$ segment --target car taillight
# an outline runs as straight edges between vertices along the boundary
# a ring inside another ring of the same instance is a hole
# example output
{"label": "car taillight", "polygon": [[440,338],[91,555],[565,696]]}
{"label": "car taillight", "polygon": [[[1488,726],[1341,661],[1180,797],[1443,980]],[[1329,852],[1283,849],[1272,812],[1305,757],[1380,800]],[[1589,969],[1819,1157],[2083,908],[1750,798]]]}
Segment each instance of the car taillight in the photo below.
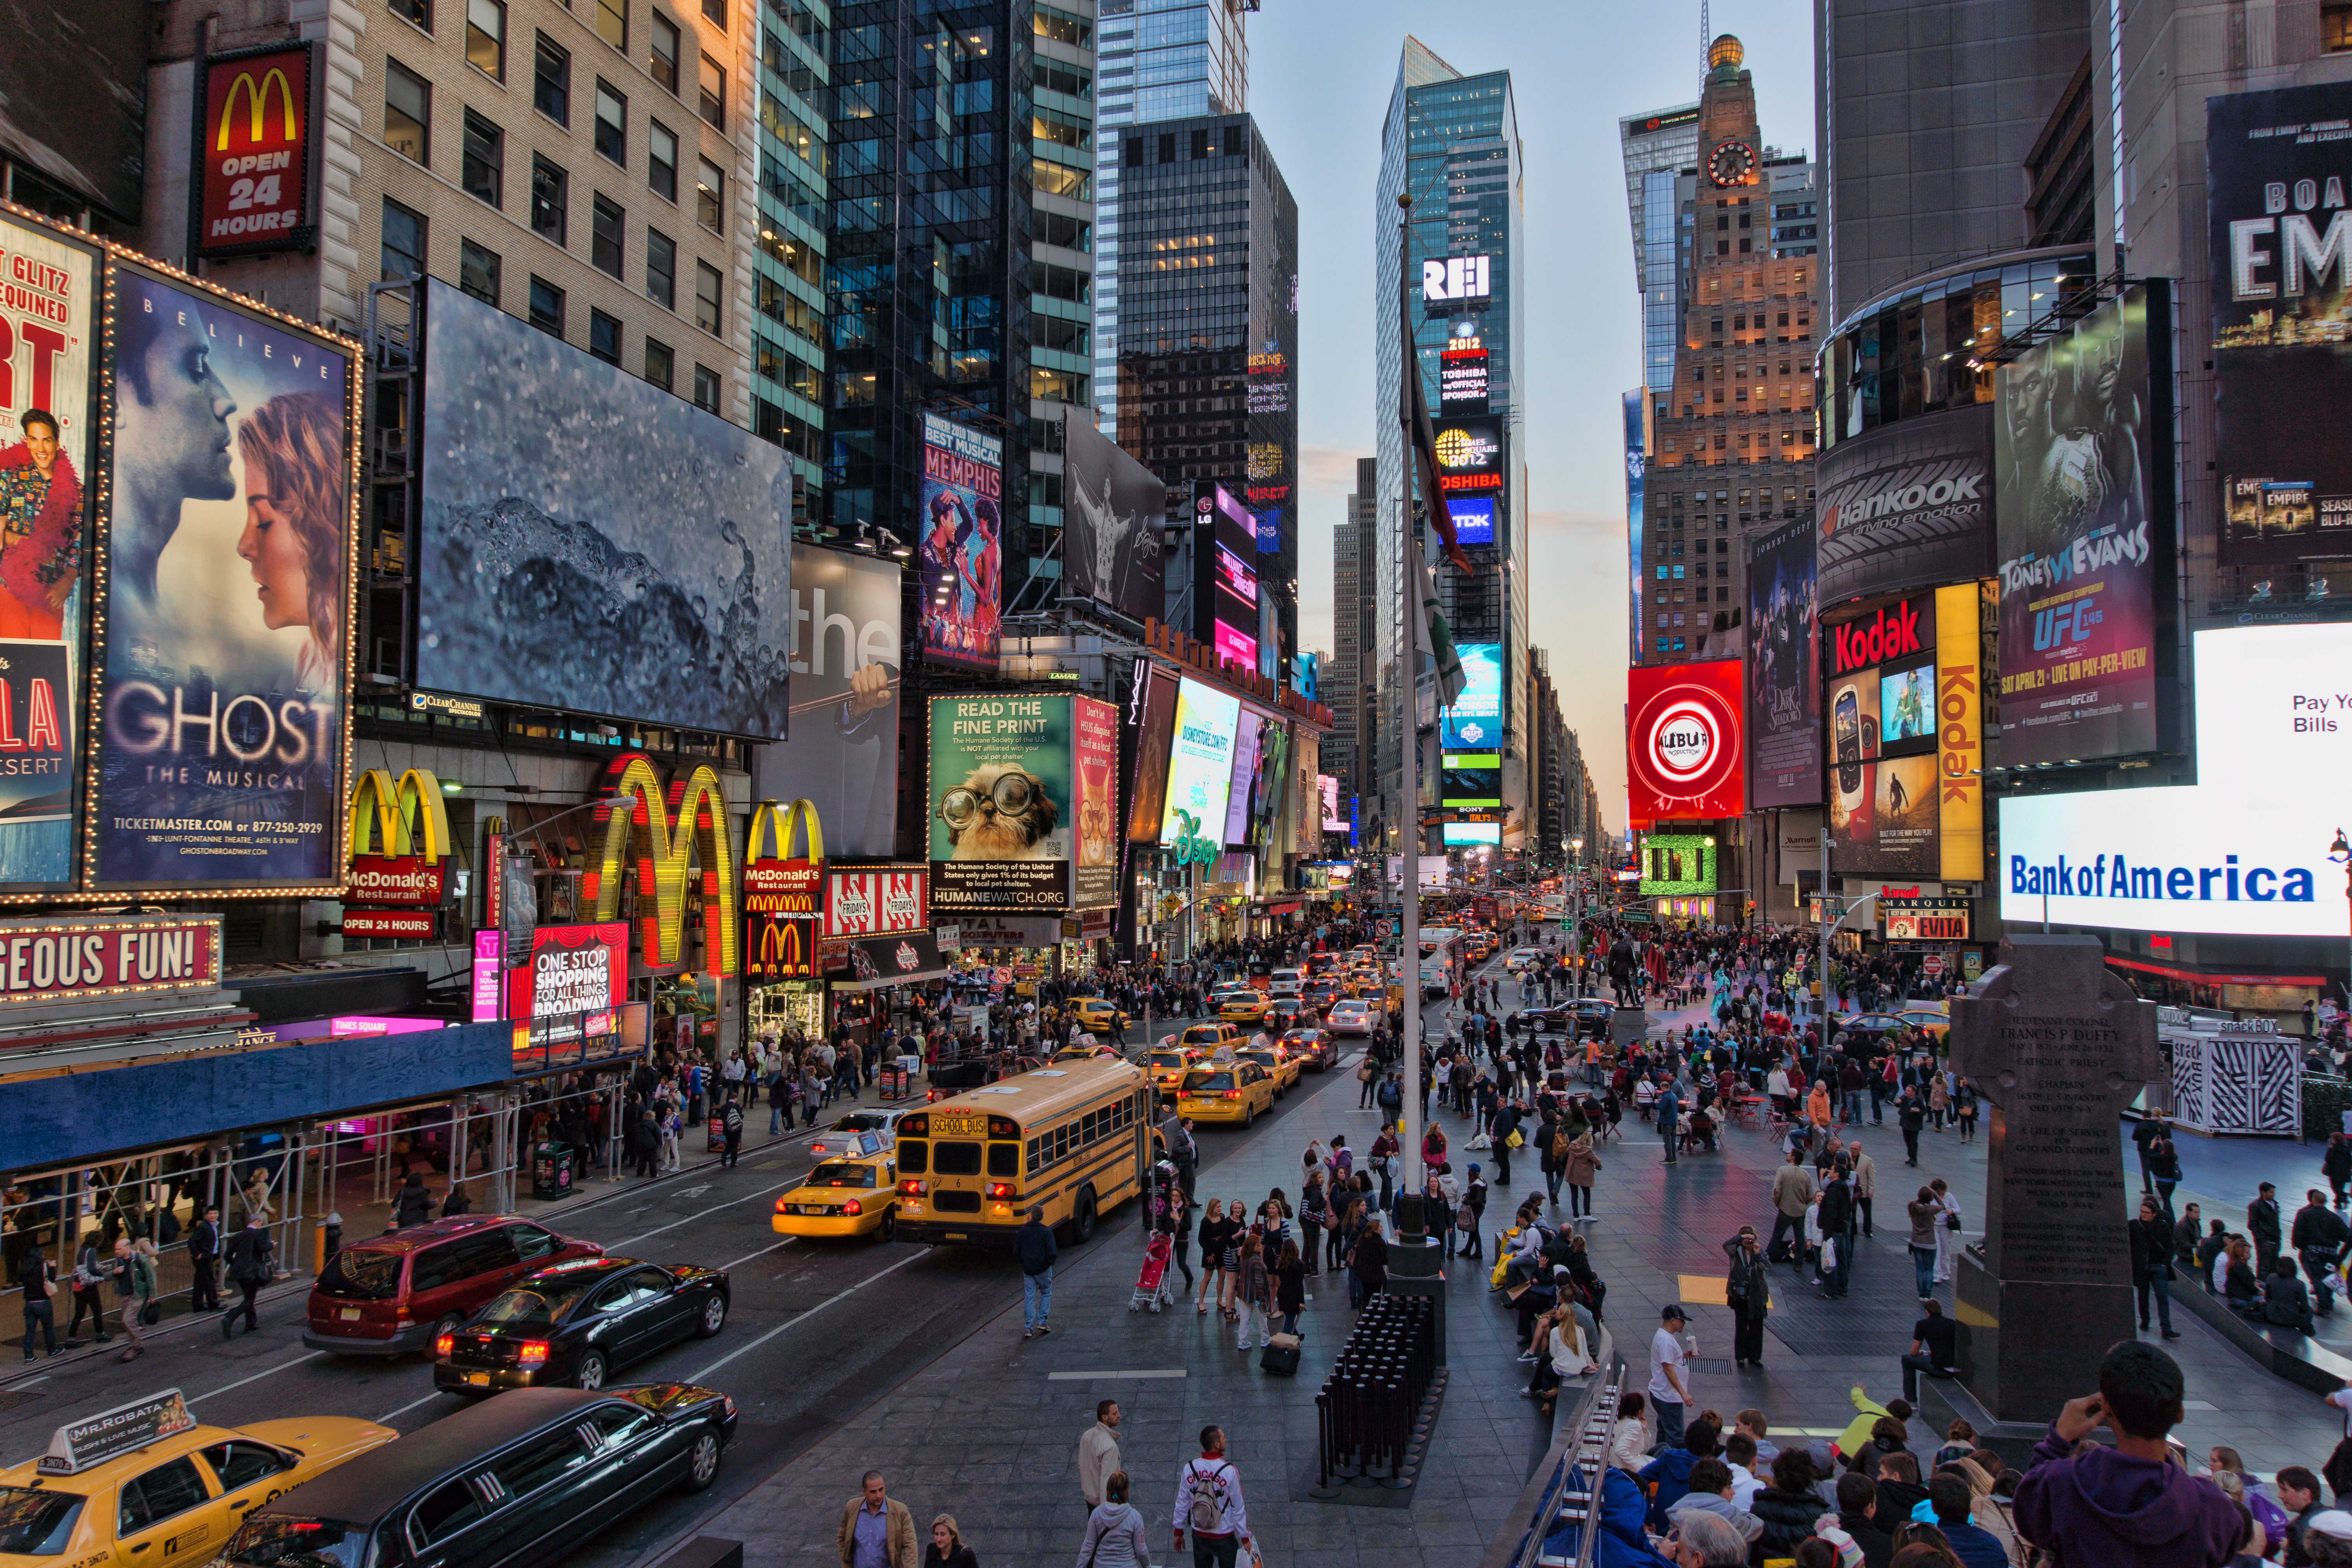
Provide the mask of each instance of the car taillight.
{"label": "car taillight", "polygon": [[854,1216],[862,1214],[862,1207],[859,1200],[852,1198],[845,1202],[842,1211],[845,1215]]}
{"label": "car taillight", "polygon": [[435,1352],[437,1357],[447,1358],[452,1354],[454,1344],[454,1333],[443,1333],[437,1336],[435,1344]]}
{"label": "car taillight", "polygon": [[1243,1097],[1240,1089],[1223,1091],[1223,1098],[1230,1100],[1237,1100]]}
{"label": "car taillight", "polygon": [[779,1197],[774,1203],[772,1211],[780,1215],[787,1212],[788,1205],[787,1199],[783,1197]]}
{"label": "car taillight", "polygon": [[898,1184],[898,1189],[901,1194],[912,1196],[920,1196],[926,1192],[926,1184],[921,1178],[907,1177],[900,1180]]}
{"label": "car taillight", "polygon": [[987,1196],[992,1199],[1011,1199],[1014,1194],[1014,1185],[1010,1183],[992,1183],[988,1184]]}
{"label": "car taillight", "polygon": [[527,1367],[543,1364],[547,1361],[551,1348],[548,1342],[535,1341],[525,1341],[519,1347],[519,1360],[520,1364]]}

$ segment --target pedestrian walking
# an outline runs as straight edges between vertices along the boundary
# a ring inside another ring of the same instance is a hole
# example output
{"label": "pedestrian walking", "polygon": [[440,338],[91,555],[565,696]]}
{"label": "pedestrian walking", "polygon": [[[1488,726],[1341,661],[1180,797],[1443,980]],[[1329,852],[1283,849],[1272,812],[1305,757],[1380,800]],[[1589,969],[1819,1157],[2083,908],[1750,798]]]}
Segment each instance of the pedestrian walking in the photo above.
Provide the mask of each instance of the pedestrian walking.
{"label": "pedestrian walking", "polygon": [[959,1525],[952,1515],[943,1512],[935,1516],[930,1528],[930,1539],[924,1551],[923,1568],[979,1568],[977,1556],[972,1548],[961,1542]]}
{"label": "pedestrian walking", "polygon": [[224,1313],[221,1325],[224,1339],[233,1338],[236,1318],[242,1313],[248,1333],[258,1329],[256,1299],[259,1290],[273,1277],[273,1242],[257,1215],[248,1212],[246,1226],[230,1238],[225,1256],[230,1280],[240,1292],[241,1301]]}
{"label": "pedestrian walking", "polygon": [[1175,1551],[1183,1552],[1188,1528],[1192,1534],[1194,1568],[1235,1568],[1241,1547],[1252,1545],[1240,1474],[1225,1458],[1226,1441],[1223,1428],[1209,1425],[1200,1434],[1201,1452],[1179,1471],[1172,1516]]}
{"label": "pedestrian walking", "polygon": [[1090,1514],[1075,1568],[1150,1568],[1143,1516],[1129,1501],[1130,1483],[1127,1473],[1120,1471],[1105,1478],[1103,1500]]}
{"label": "pedestrian walking", "polygon": [[1592,1189],[1594,1177],[1602,1167],[1602,1163],[1596,1151],[1591,1132],[1588,1130],[1579,1133],[1568,1142],[1563,1173],[1570,1191],[1570,1219],[1592,1216]]}
{"label": "pedestrian walking", "polygon": [[919,1568],[916,1532],[909,1510],[887,1497],[883,1474],[870,1470],[863,1476],[861,1494],[845,1502],[835,1538],[840,1568]]}
{"label": "pedestrian walking", "polygon": [[738,1163],[744,1125],[744,1113],[730,1089],[720,1112],[723,1139],[722,1168],[732,1168]]}
{"label": "pedestrian walking", "polygon": [[104,1344],[110,1341],[102,1289],[109,1268],[100,1253],[97,1240],[98,1231],[87,1232],[78,1256],[71,1281],[75,1300],[73,1318],[67,1331],[68,1348],[80,1342],[75,1339],[86,1313],[94,1327],[96,1343]]}
{"label": "pedestrian walking", "polygon": [[2149,1329],[2149,1302],[2153,1294],[2163,1337],[2170,1341],[2182,1337],[2172,1329],[2168,1289],[2175,1276],[2172,1261],[2172,1231],[2157,1199],[2151,1194],[2141,1199],[2137,1217],[2127,1226],[2132,1271],[2140,1330]]}
{"label": "pedestrian walking", "polygon": [[1054,1236],[1044,1222],[1043,1205],[1031,1205],[1026,1223],[1016,1232],[1015,1250],[1023,1273],[1024,1340],[1049,1334],[1053,1267],[1059,1252]]}
{"label": "pedestrian walking", "polygon": [[1769,1304],[1769,1266],[1754,1226],[1743,1226],[1736,1236],[1722,1245],[1729,1261],[1725,1299],[1734,1317],[1735,1366],[1751,1364],[1760,1369],[1764,1332]]}
{"label": "pedestrian walking", "polygon": [[220,1214],[217,1206],[206,1206],[188,1235],[187,1252],[192,1270],[190,1311],[217,1310],[221,1307],[214,1268],[221,1248]]}
{"label": "pedestrian walking", "polygon": [[1467,1180],[1456,1226],[1465,1236],[1460,1255],[1466,1259],[1483,1262],[1483,1217],[1490,1188],[1482,1174],[1482,1165],[1473,1163],[1467,1168]]}
{"label": "pedestrian walking", "polygon": [[2352,1243],[2352,1226],[2329,1207],[2318,1189],[2306,1190],[2306,1205],[2295,1215],[2288,1238],[2309,1280],[2315,1310],[2322,1314],[2333,1313],[2333,1283],[2347,1243]]}
{"label": "pedestrian walking", "polygon": [[41,1249],[28,1248],[14,1279],[20,1290],[25,1330],[23,1340],[24,1362],[36,1362],[35,1341],[37,1329],[43,1338],[47,1355],[54,1358],[60,1351],[55,1321],[54,1302],[58,1289],[52,1264]]}
{"label": "pedestrian walking", "polygon": [[1906,1165],[1916,1167],[1920,1132],[1925,1125],[1926,1114],[1916,1086],[1906,1086],[1901,1092],[1897,1103],[1897,1122],[1906,1148]]}
{"label": "pedestrian walking", "polygon": [[1683,1436],[1685,1407],[1691,1402],[1685,1379],[1687,1353],[1680,1339],[1687,1321],[1679,1303],[1670,1303],[1663,1308],[1661,1326],[1654,1334],[1650,1356],[1650,1375],[1647,1389],[1648,1402],[1655,1413],[1657,1440],[1667,1447],[1679,1447]]}
{"label": "pedestrian walking", "polygon": [[1090,1508],[1104,1502],[1107,1479],[1121,1468],[1117,1436],[1121,1417],[1120,1408],[1115,1398],[1098,1401],[1096,1423],[1082,1435],[1077,1447],[1077,1467],[1081,1494]]}
{"label": "pedestrian walking", "polygon": [[118,1237],[114,1244],[112,1268],[122,1330],[131,1344],[117,1359],[128,1363],[144,1352],[140,1329],[142,1317],[157,1291],[156,1275],[152,1260],[127,1237]]}

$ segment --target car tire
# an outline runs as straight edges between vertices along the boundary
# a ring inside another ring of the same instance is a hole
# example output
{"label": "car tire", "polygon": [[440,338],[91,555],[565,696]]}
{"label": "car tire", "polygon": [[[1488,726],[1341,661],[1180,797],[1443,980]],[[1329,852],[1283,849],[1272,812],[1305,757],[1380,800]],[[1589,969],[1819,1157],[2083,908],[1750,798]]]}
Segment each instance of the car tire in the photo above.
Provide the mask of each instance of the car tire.
{"label": "car tire", "polygon": [[572,1381],[574,1386],[583,1390],[594,1391],[604,1387],[609,1367],[603,1352],[591,1351],[583,1354],[576,1369]]}
{"label": "car tire", "polygon": [[426,1352],[429,1358],[432,1353],[430,1346],[436,1343],[442,1335],[455,1332],[464,1321],[462,1313],[450,1312],[445,1314],[433,1324],[427,1341],[428,1349]]}
{"label": "car tire", "polygon": [[1255,1110],[1254,1106],[1245,1104],[1244,1110],[1244,1129],[1247,1131],[1254,1124]]}
{"label": "car tire", "polygon": [[716,1480],[723,1445],[716,1428],[706,1426],[694,1438],[688,1456],[686,1472],[681,1483],[682,1489],[689,1492],[706,1491]]}
{"label": "car tire", "polygon": [[1097,1206],[1094,1190],[1090,1185],[1081,1188],[1076,1199],[1070,1226],[1072,1245],[1083,1245],[1091,1238],[1097,1226]]}
{"label": "car tire", "polygon": [[695,1337],[704,1339],[714,1337],[723,1330],[730,1305],[728,1295],[722,1291],[713,1290],[707,1300],[697,1322]]}
{"label": "car tire", "polygon": [[894,1205],[886,1212],[883,1221],[877,1232],[879,1240],[887,1244],[895,1240],[896,1222],[896,1206]]}

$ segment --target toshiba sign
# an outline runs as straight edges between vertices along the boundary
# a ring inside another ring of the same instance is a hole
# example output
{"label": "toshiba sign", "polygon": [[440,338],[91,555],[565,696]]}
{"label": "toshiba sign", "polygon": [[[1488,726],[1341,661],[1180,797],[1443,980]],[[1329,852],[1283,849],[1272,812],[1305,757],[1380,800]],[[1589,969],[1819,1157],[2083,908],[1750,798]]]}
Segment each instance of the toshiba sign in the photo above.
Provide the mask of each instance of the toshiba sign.
{"label": "toshiba sign", "polygon": [[1744,812],[1743,742],[1740,726],[1741,662],[1735,658],[1678,665],[1637,667],[1628,670],[1627,740],[1629,803],[1633,824],[1737,816]]}

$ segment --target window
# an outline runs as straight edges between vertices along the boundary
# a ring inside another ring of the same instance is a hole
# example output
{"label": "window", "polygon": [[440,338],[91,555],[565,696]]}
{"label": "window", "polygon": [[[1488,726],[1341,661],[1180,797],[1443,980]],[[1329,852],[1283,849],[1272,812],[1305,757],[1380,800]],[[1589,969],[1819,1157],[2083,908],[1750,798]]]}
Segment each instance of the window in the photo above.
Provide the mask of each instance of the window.
{"label": "window", "polygon": [[628,6],[627,0],[595,0],[596,7],[595,25],[599,37],[614,48],[626,52]]}
{"label": "window", "polygon": [[719,414],[721,391],[721,381],[718,374],[698,363],[694,368],[694,389],[693,401],[697,406],[713,414]]}
{"label": "window", "polygon": [[1021,1174],[1019,1164],[1022,1150],[1020,1145],[1010,1142],[993,1142],[989,1145],[987,1152],[987,1173],[993,1176],[1010,1177]]}
{"label": "window", "polygon": [[529,318],[530,324],[561,338],[564,331],[565,296],[564,290],[533,275],[530,282]]}
{"label": "window", "polygon": [[620,353],[622,324],[618,320],[593,308],[590,314],[588,350],[593,356],[617,366],[620,363]]}
{"label": "window", "polygon": [[469,194],[495,207],[502,206],[503,132],[469,110],[465,111],[461,184]]}
{"label": "window", "polygon": [[650,227],[647,231],[646,270],[646,292],[648,297],[667,309],[675,309],[676,247],[673,239]]}
{"label": "window", "polygon": [[1130,136],[1124,140],[1125,163],[1127,167],[1139,167],[1145,164],[1146,142],[1139,137]]}
{"label": "window", "polygon": [[701,10],[705,17],[723,29],[728,26],[726,0],[701,0]]}
{"label": "window", "polygon": [[507,27],[505,0],[468,0],[466,49],[468,63],[496,79],[504,81]]}
{"label": "window", "polygon": [[724,131],[726,122],[727,79],[725,68],[707,52],[700,56],[699,114],[711,126]]}
{"label": "window", "polygon": [[295,1461],[286,1454],[261,1443],[243,1439],[218,1444],[202,1450],[205,1461],[211,1466],[225,1489],[233,1490],[290,1468]]}
{"label": "window", "polygon": [[604,1449],[608,1450],[625,1447],[640,1438],[650,1427],[654,1419],[651,1413],[637,1405],[615,1404],[600,1405],[589,1412],[588,1424],[597,1434]]}
{"label": "window", "polygon": [[679,30],[676,23],[656,11],[651,17],[649,70],[656,81],[673,95],[677,91]]}
{"label": "window", "polygon": [[128,1535],[207,1502],[207,1491],[192,1457],[184,1456],[144,1473],[121,1487],[117,1536]]}
{"label": "window", "polygon": [[432,29],[431,0],[389,0],[389,11],[429,33]]}
{"label": "window", "polygon": [[646,342],[644,361],[644,379],[667,392],[674,388],[675,353],[670,347],[648,337]]}
{"label": "window", "polygon": [[697,190],[698,220],[702,226],[719,233],[724,233],[725,176],[719,165],[707,158],[700,161]]}
{"label": "window", "polygon": [[554,1483],[589,1460],[591,1454],[577,1427],[569,1426],[504,1454],[490,1468],[503,1490],[512,1498],[526,1498]]}
{"label": "window", "polygon": [[383,141],[394,151],[422,164],[429,165],[429,122],[430,84],[393,59],[386,58],[386,73]]}
{"label": "window", "polygon": [[552,42],[542,33],[537,36],[534,66],[534,103],[539,110],[561,124],[569,126],[569,91],[571,59],[569,52]]}
{"label": "window", "polygon": [[671,203],[677,201],[677,146],[676,134],[656,120],[649,122],[648,143],[648,187]]}
{"label": "window", "polygon": [[626,100],[600,79],[595,88],[595,121],[593,140],[596,152],[614,163],[625,167],[626,160],[625,140]]}
{"label": "window", "polygon": [[622,276],[625,214],[617,205],[600,195],[592,198],[592,263],[599,269],[617,278]]}
{"label": "window", "polygon": [[397,281],[422,277],[425,270],[425,222],[423,216],[387,197],[383,204],[382,241],[382,281]]}
{"label": "window", "polygon": [[501,257],[470,240],[460,240],[458,283],[462,292],[495,307],[499,305]]}
{"label": "window", "polygon": [[479,1493],[469,1478],[450,1481],[432,1492],[411,1511],[406,1528],[412,1549],[421,1553],[457,1534],[480,1518],[483,1510]]}
{"label": "window", "polygon": [[2352,5],[2326,5],[2321,8],[2323,53],[2352,52]]}
{"label": "window", "polygon": [[568,174],[542,157],[534,156],[531,186],[531,226],[535,231],[562,247],[567,245],[568,212]]}
{"label": "window", "polygon": [[697,261],[696,323],[703,330],[715,335],[721,331],[722,322],[721,304],[723,278],[719,270],[708,263]]}
{"label": "window", "polygon": [[509,1224],[506,1228],[520,1259],[527,1262],[551,1256],[560,1249],[562,1244],[552,1233],[536,1226],[526,1224]]}

